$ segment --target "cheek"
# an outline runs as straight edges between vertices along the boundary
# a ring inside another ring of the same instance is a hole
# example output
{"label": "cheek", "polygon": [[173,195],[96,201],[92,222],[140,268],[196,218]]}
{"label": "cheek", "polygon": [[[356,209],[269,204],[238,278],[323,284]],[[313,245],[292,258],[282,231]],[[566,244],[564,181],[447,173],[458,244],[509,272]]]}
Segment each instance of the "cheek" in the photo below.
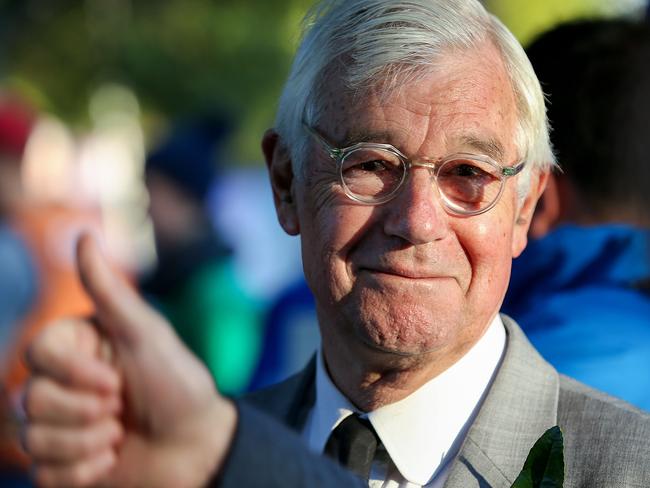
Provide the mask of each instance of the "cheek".
{"label": "cheek", "polygon": [[349,254],[364,233],[364,229],[369,225],[372,211],[370,207],[342,204],[335,198],[320,206],[312,205],[306,206],[301,219],[301,239],[304,271],[308,282],[317,296],[336,302],[349,292],[352,287],[354,278],[349,266]]}
{"label": "cheek", "polygon": [[510,277],[512,240],[512,225],[508,223],[506,219],[491,219],[491,221],[473,223],[473,227],[468,234],[468,238],[465,242],[465,248],[468,253],[472,268],[472,286],[474,291],[484,296],[489,295],[500,295],[504,294]]}

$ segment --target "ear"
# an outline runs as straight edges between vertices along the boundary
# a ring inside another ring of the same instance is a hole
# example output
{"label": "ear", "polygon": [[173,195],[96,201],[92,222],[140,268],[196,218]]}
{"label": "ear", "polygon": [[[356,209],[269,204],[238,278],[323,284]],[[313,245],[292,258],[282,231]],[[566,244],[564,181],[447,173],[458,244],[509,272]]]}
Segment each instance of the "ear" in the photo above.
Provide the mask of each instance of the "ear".
{"label": "ear", "polygon": [[274,129],[270,129],[265,132],[262,141],[262,149],[266,162],[273,194],[274,202],[279,223],[287,234],[292,235],[297,235],[300,231],[299,223],[294,196],[294,177],[291,158],[288,150],[277,133]]}
{"label": "ear", "polygon": [[561,200],[558,188],[558,180],[559,176],[555,174],[549,174],[546,187],[538,202],[533,215],[529,231],[529,237],[536,239],[543,237],[552,229],[557,225],[560,219],[561,207]]}
{"label": "ear", "polygon": [[520,206],[516,216],[513,233],[512,250],[512,258],[518,257],[527,245],[527,234],[532,221],[533,215],[537,202],[544,191],[549,178],[549,172],[545,172],[532,171],[530,188],[526,197]]}

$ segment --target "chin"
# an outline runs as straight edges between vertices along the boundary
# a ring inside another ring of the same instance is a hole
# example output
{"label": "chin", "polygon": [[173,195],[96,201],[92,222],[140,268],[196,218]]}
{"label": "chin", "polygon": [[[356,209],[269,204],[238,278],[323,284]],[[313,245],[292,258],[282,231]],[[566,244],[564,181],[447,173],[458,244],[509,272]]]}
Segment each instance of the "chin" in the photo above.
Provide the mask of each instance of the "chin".
{"label": "chin", "polygon": [[435,320],[427,321],[412,321],[403,317],[400,322],[392,321],[358,321],[356,330],[358,338],[368,349],[401,357],[418,357],[448,348],[456,335],[454,327],[447,323]]}

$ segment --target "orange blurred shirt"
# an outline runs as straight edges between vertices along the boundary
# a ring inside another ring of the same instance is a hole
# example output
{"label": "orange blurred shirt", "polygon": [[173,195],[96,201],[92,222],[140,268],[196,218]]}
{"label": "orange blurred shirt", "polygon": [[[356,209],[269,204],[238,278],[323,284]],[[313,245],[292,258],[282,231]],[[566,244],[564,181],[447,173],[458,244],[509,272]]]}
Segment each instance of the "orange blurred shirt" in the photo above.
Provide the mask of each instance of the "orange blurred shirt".
{"label": "orange blurred shirt", "polygon": [[[92,303],[85,293],[77,274],[74,260],[76,240],[81,230],[92,230],[99,236],[101,227],[101,216],[98,210],[94,210],[51,204],[31,204],[14,209],[11,224],[13,229],[21,235],[28,245],[34,259],[38,274],[38,294],[31,311],[17,329],[18,333],[3,362],[2,385],[9,402],[15,402],[28,373],[23,360],[27,345],[44,327],[60,318],[70,316],[90,316],[93,311]],[[24,466],[26,460],[16,444],[16,426],[6,425],[0,443],[0,460],[12,465]]]}

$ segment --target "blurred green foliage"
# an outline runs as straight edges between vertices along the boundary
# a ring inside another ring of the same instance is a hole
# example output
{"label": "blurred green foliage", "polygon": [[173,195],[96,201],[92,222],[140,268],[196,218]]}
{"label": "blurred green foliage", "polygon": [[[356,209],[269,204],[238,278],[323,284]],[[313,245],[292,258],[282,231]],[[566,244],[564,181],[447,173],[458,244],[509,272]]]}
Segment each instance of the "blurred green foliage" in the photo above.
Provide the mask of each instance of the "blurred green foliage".
{"label": "blurred green foliage", "polygon": [[276,103],[299,37],[300,20],[312,0],[0,0],[0,76],[6,84],[16,87],[43,108],[56,114],[69,124],[82,127],[89,122],[88,103],[93,91],[107,83],[118,83],[131,88],[141,103],[144,123],[182,117],[215,109],[232,114],[238,129],[234,143],[234,155],[238,161],[260,161],[259,140],[264,129],[272,124]]}
{"label": "blurred green foliage", "polygon": [[[236,162],[260,161],[259,140],[264,129],[272,124],[276,103],[298,40],[300,20],[312,0],[0,0],[0,84],[17,88],[39,107],[54,113],[70,125],[84,128],[89,122],[88,101],[98,87],[108,83],[122,84],[134,91],[141,105],[143,125],[148,133],[155,133],[162,121],[217,109],[233,115],[236,131],[231,151]],[[486,4],[510,26],[523,42],[560,19],[569,18],[597,10],[596,6],[611,5],[605,0],[486,0]],[[610,8],[635,5],[642,0],[617,0]]]}

